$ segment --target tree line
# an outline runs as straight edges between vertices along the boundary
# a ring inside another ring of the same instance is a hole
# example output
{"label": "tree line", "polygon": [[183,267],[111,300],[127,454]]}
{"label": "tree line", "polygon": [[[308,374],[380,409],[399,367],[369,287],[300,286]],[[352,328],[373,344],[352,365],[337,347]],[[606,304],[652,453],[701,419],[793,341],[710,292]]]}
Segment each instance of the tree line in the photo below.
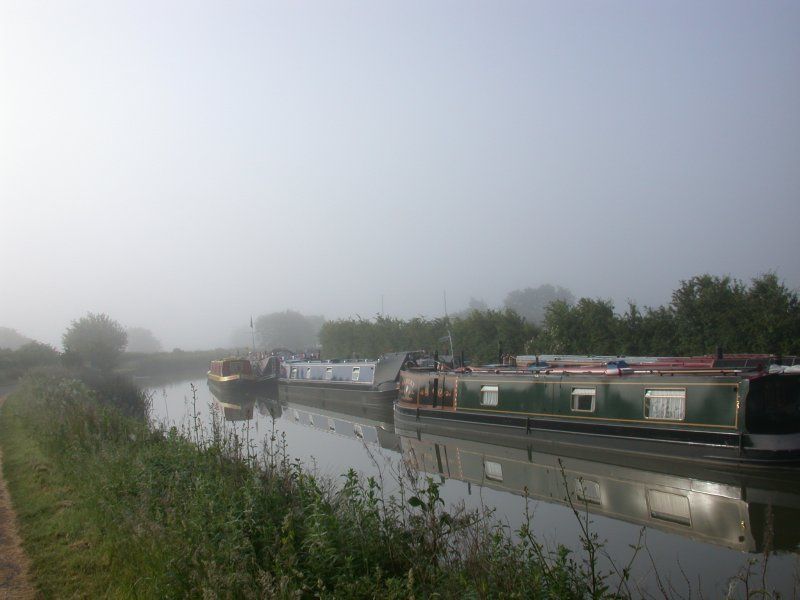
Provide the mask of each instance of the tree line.
{"label": "tree line", "polygon": [[389,351],[420,349],[448,353],[451,338],[455,355],[463,352],[474,364],[495,362],[504,354],[692,355],[715,353],[719,347],[728,353],[800,354],[800,306],[797,293],[785,286],[773,272],[755,278],[748,284],[727,276],[700,275],[682,281],[666,306],[641,308],[632,302],[621,315],[610,300],[585,298],[573,302],[556,298],[545,307],[543,321],[539,323],[528,321],[512,308],[475,310],[452,317],[427,319],[420,317],[408,320],[379,316],[374,319],[343,319],[325,322],[321,327],[319,339],[324,357],[376,356]]}

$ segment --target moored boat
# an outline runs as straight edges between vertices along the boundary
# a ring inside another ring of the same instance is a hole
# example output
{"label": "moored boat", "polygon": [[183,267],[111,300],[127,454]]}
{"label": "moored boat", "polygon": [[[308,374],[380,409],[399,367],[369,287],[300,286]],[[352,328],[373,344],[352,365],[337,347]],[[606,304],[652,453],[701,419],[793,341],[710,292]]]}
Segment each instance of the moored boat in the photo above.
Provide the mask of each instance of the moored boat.
{"label": "moored boat", "polygon": [[279,383],[279,396],[282,401],[334,400],[340,403],[350,402],[364,406],[389,406],[397,399],[400,372],[403,367],[413,363],[414,353],[406,352],[398,352],[384,355],[377,359],[315,360],[288,360],[282,366],[282,371]]}
{"label": "moored boat", "polygon": [[800,464],[800,362],[796,357],[782,358],[764,355],[740,355],[723,357],[662,358],[626,360],[590,357],[570,357],[566,360],[546,362],[539,356],[524,369],[508,366],[443,371],[408,368],[401,373],[399,398],[395,408],[395,421],[400,425],[424,430],[430,423],[450,430],[456,435],[469,431],[487,436],[523,436],[539,444],[578,444],[614,452],[632,452],[657,457],[665,455],[678,458],[719,463],[761,465]]}
{"label": "moored boat", "polygon": [[214,394],[218,396],[230,396],[237,397],[265,389],[276,384],[279,372],[279,356],[267,356],[260,360],[240,357],[232,357],[211,361],[207,377],[208,384]]}

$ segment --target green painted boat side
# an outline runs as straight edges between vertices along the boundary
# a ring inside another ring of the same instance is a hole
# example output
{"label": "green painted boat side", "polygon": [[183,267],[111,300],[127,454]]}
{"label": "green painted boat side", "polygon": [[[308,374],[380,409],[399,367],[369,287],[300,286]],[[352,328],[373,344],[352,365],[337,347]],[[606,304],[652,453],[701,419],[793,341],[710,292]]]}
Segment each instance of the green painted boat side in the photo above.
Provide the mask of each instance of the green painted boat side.
{"label": "green painted boat side", "polygon": [[[654,425],[674,426],[674,422],[645,418],[646,391],[651,390],[680,390],[686,392],[686,412],[683,426],[738,429],[737,406],[740,399],[740,381],[734,377],[720,377],[699,381],[666,380],[662,377],[645,377],[630,381],[608,381],[589,376],[542,376],[538,379],[514,381],[504,380],[502,375],[495,376],[458,377],[458,409],[463,410],[555,417],[588,421],[605,420],[624,422],[639,422]],[[572,392],[580,389],[595,389],[595,410],[590,412],[572,410]],[[480,406],[481,389],[488,384],[500,387],[497,407]]]}
{"label": "green painted boat side", "polygon": [[[449,372],[409,369],[401,373],[399,400],[395,408],[395,421],[408,423],[445,422],[452,431],[500,430],[509,435],[535,435],[553,441],[590,444],[598,447],[629,444],[653,456],[666,451],[688,458],[768,464],[800,464],[800,374],[744,374],[735,372],[642,374],[613,376],[583,373],[546,374],[518,372]],[[676,415],[656,408],[670,395],[680,397],[674,404],[680,407]]]}

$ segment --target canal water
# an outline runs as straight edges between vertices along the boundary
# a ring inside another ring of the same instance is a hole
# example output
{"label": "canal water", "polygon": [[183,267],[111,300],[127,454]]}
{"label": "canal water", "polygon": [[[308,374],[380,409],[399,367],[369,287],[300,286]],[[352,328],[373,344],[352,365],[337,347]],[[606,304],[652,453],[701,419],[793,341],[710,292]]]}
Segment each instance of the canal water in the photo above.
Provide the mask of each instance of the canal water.
{"label": "canal water", "polygon": [[[399,474],[411,472],[424,481],[427,476],[440,484],[441,495],[451,508],[463,507],[488,511],[513,534],[526,519],[526,503],[537,539],[551,549],[562,543],[582,557],[580,520],[588,518],[590,531],[604,544],[603,551],[621,569],[627,566],[639,541],[645,546],[635,555],[630,586],[636,596],[639,590],[658,596],[724,597],[750,564],[750,590],[762,588],[762,574],[769,591],[779,592],[783,598],[800,595],[800,477],[797,473],[762,470],[754,473],[706,468],[666,461],[650,464],[634,458],[603,463],[577,449],[555,447],[546,454],[510,442],[506,447],[480,441],[395,429],[391,407],[367,410],[317,401],[280,402],[277,393],[246,399],[215,399],[203,378],[151,388],[153,418],[162,423],[180,427],[189,424],[195,411],[204,427],[209,427],[214,413],[220,416],[226,427],[259,449],[273,436],[285,442],[287,454],[321,476],[340,483],[349,469],[379,479],[386,494],[397,492]],[[605,571],[613,568],[605,557],[600,565]],[[740,582],[736,597],[744,596],[744,587]]]}

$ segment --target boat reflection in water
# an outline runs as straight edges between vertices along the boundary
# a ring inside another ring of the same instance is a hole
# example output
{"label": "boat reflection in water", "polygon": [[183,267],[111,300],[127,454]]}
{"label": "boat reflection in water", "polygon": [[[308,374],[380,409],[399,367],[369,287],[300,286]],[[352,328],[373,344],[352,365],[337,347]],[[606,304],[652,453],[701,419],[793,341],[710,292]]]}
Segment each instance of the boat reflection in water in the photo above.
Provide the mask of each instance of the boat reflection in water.
{"label": "boat reflection in water", "polygon": [[[238,421],[252,418],[255,405],[263,417],[287,420],[314,432],[359,440],[397,453],[415,470],[494,489],[553,504],[569,505],[568,497],[576,509],[744,552],[760,553],[766,550],[800,552],[800,471],[770,469],[763,473],[702,465],[690,461],[658,460],[633,454],[603,453],[576,445],[553,444],[533,447],[518,437],[510,437],[505,444],[496,435],[490,444],[480,439],[454,438],[452,427],[442,436],[435,431],[397,428],[393,422],[392,406],[357,405],[351,402],[313,396],[294,395],[291,401],[245,396],[237,400],[230,397],[218,401],[226,420]],[[515,515],[497,515],[513,519]]]}
{"label": "boat reflection in water", "polygon": [[394,430],[392,403],[357,405],[347,399],[343,400],[324,398],[314,395],[293,395],[291,401],[286,401],[281,395],[281,406],[284,419],[289,419],[298,424],[316,429],[322,432],[360,440],[367,444],[375,445],[400,453],[400,441]]}
{"label": "boat reflection in water", "polygon": [[293,394],[290,401],[283,395],[280,400],[261,395],[245,394],[220,396],[210,387],[216,405],[226,421],[234,422],[253,419],[255,406],[261,416],[289,420],[299,425],[322,432],[358,440],[400,453],[400,441],[394,431],[393,416],[393,407],[391,403],[357,405],[349,399],[339,400],[313,395]]}
{"label": "boat reflection in water", "polygon": [[741,551],[759,553],[765,551],[765,539],[769,550],[798,552],[800,541],[800,476],[797,471],[771,472],[769,477],[761,477],[752,473],[699,467],[681,462],[655,462],[630,455],[628,464],[602,462],[595,459],[596,452],[553,445],[551,452],[534,451],[528,447],[512,447],[398,429],[403,455],[417,470],[521,495],[527,494],[533,500],[565,505],[572,504],[576,509],[641,525]]}

